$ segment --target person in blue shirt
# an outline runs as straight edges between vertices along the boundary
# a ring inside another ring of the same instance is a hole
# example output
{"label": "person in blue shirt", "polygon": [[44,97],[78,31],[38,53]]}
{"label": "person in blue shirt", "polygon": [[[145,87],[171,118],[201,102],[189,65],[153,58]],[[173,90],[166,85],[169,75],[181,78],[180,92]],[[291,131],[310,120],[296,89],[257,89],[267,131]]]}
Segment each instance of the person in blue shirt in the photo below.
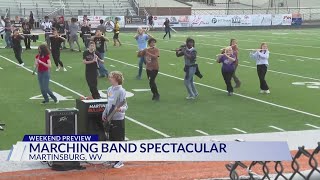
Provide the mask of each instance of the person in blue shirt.
{"label": "person in blue shirt", "polygon": [[[142,51],[147,48],[147,43],[150,38],[154,38],[146,32],[142,27],[139,27],[137,30],[137,34],[133,37],[136,39],[138,46],[138,52]],[[138,65],[139,65],[138,75],[135,77],[140,80],[142,75],[143,65],[144,62],[145,64],[145,59],[142,55],[142,57],[140,57]]]}

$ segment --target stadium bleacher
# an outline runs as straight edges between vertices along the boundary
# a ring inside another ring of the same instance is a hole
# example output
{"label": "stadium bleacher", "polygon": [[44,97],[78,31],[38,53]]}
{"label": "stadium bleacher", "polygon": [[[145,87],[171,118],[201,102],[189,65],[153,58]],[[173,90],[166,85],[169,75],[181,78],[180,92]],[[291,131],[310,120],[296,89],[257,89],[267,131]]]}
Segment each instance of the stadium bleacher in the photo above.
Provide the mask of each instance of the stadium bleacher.
{"label": "stadium bleacher", "polygon": [[91,1],[77,0],[20,0],[12,1],[0,0],[0,13],[4,15],[5,9],[10,9],[10,14],[12,17],[15,16],[28,17],[30,11],[34,11],[34,18],[39,19],[46,15],[64,15],[67,17],[72,17],[85,14],[90,15],[109,15],[113,16],[118,15],[136,15],[128,0],[95,0]]}
{"label": "stadium bleacher", "polygon": [[189,7],[191,6],[177,1],[171,0],[163,0],[159,1],[155,0],[137,0],[138,4],[139,2],[140,7]]}

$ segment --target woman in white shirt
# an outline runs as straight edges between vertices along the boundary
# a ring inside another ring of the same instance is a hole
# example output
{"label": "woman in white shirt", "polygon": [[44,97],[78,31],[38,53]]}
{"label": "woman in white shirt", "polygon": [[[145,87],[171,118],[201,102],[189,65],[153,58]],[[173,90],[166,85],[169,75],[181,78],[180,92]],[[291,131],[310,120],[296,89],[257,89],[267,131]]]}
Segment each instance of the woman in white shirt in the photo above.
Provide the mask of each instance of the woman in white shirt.
{"label": "woman in white shirt", "polygon": [[254,51],[255,52],[250,52],[250,57],[255,60],[256,60],[257,70],[258,75],[260,82],[260,93],[270,94],[270,91],[266,81],[265,78],[267,71],[267,70],[269,63],[269,54],[268,47],[266,43],[262,43],[260,47],[261,48]]}

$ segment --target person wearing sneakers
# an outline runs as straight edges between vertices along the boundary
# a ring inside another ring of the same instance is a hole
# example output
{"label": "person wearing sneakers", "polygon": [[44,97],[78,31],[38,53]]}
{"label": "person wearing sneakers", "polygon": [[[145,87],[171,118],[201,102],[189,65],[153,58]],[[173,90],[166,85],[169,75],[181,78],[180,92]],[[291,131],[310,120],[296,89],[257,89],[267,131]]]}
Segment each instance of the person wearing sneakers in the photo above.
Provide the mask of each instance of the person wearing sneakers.
{"label": "person wearing sneakers", "polygon": [[196,60],[197,52],[195,48],[194,49],[195,43],[195,42],[193,39],[189,38],[187,38],[186,42],[186,46],[185,46],[182,48],[176,49],[176,55],[177,57],[184,56],[185,65],[184,70],[185,74],[184,83],[186,87],[187,91],[189,95],[185,98],[189,100],[195,99],[198,95],[198,92],[195,87],[194,83],[193,78],[198,68],[198,64],[196,64]]}
{"label": "person wearing sneakers", "polygon": [[53,28],[53,35],[50,35],[51,50],[52,56],[57,69],[55,70],[58,71],[59,71],[62,67],[63,71],[67,71],[65,67],[63,65],[62,61],[60,59],[60,51],[61,43],[65,42],[66,39],[60,36],[59,35],[57,29]]}
{"label": "person wearing sneakers", "polygon": [[50,55],[48,47],[44,44],[43,44],[38,47],[38,54],[37,56],[36,54],[34,66],[35,65],[37,69],[38,80],[41,92],[44,99],[44,101],[42,101],[42,104],[47,104],[49,101],[48,94],[53,99],[55,103],[59,103],[59,101],[49,88],[50,74],[51,63],[50,59]]}
{"label": "person wearing sneakers", "polygon": [[[109,124],[110,122],[109,138],[110,141],[125,141],[125,113],[128,108],[128,106],[126,100],[126,91],[122,86],[124,79],[122,73],[118,71],[112,71],[109,75],[109,82],[111,83],[111,87],[107,88],[108,102],[104,111],[102,115],[102,121],[107,122],[105,121],[110,120]],[[116,161],[113,166],[113,168],[120,168],[124,166],[124,163],[121,161]],[[115,113],[112,117],[108,117],[114,111],[116,112]]]}
{"label": "person wearing sneakers", "polygon": [[149,48],[145,49],[144,50],[139,52],[139,56],[144,56],[145,58],[144,57],[146,64],[146,70],[149,81],[149,85],[152,93],[153,95],[152,100],[157,101],[161,100],[160,99],[160,95],[155,81],[158,74],[159,69],[159,65],[158,60],[160,56],[159,48],[155,47],[156,41],[156,39],[152,38],[151,37],[148,41]]}
{"label": "person wearing sneakers", "polygon": [[24,66],[24,63],[21,57],[22,51],[21,40],[25,39],[23,38],[25,37],[19,34],[19,30],[17,29],[16,28],[13,32],[12,39],[12,45],[15,56],[17,60],[21,66]]}
{"label": "person wearing sneakers", "polygon": [[98,85],[98,80],[97,78],[98,74],[97,70],[99,67],[99,62],[103,62],[104,61],[99,58],[100,54],[96,51],[95,43],[92,41],[90,41],[88,50],[84,51],[83,54],[83,62],[86,66],[85,70],[85,74],[86,80],[88,85],[93,99],[100,99],[101,97],[97,87]]}
{"label": "person wearing sneakers", "polygon": [[233,94],[233,88],[231,83],[232,75],[234,74],[235,68],[234,64],[236,60],[236,56],[233,53],[232,47],[230,46],[226,48],[224,48],[222,53],[218,55],[217,60],[218,63],[222,63],[222,68],[221,70],[223,78],[227,87],[228,95],[228,96],[232,96]]}
{"label": "person wearing sneakers", "polygon": [[256,60],[257,70],[258,75],[260,83],[260,93],[263,94],[270,94],[270,91],[267,83],[265,79],[266,74],[269,63],[269,52],[268,47],[266,43],[262,43],[260,47],[260,49],[254,50],[256,51],[250,53],[250,57],[255,60]]}
{"label": "person wearing sneakers", "polygon": [[[148,34],[147,33],[142,27],[140,27],[137,29],[137,33],[134,38],[136,39],[138,46],[138,48],[139,52],[140,52],[147,48],[147,42],[152,36]],[[143,56],[141,56],[138,64],[139,66],[138,75],[135,77],[140,80],[142,75],[143,65],[145,62],[145,57]]]}

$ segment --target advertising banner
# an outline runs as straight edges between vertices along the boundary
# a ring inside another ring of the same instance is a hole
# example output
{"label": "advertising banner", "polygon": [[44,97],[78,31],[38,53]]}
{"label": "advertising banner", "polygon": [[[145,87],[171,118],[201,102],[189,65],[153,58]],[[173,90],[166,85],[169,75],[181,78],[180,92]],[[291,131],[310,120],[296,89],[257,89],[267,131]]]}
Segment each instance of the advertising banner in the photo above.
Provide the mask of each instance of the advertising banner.
{"label": "advertising banner", "polygon": [[125,27],[131,27],[146,26],[147,24],[147,17],[145,16],[125,16]]}
{"label": "advertising banner", "polygon": [[227,26],[231,26],[231,16],[225,15],[202,15],[200,16],[189,16],[190,26],[191,27],[211,27],[218,26],[222,27]]}
{"label": "advertising banner", "polygon": [[292,23],[292,14],[274,14],[276,15],[272,15],[272,24],[273,26],[282,25],[291,25]]}
{"label": "advertising banner", "polygon": [[250,16],[253,18],[251,18],[252,20],[252,26],[271,26],[272,20],[272,15],[270,14],[255,14]]}
{"label": "advertising banner", "polygon": [[[89,22],[91,24],[91,28],[95,29],[100,24],[100,20],[103,19],[105,22],[106,25],[108,21],[110,21],[114,22],[116,17],[120,20],[119,21],[120,27],[124,27],[125,23],[124,22],[124,16],[88,16]],[[78,21],[80,24],[81,25],[83,21],[83,16],[78,16]],[[110,23],[113,24],[115,23]]]}
{"label": "advertising banner", "polygon": [[252,16],[250,15],[228,15],[231,16],[231,26],[252,26]]}
{"label": "advertising banner", "polygon": [[189,27],[189,17],[191,16],[154,16],[154,27],[163,27],[164,21],[165,23],[166,18],[168,18],[170,22],[170,25],[173,27]]}

